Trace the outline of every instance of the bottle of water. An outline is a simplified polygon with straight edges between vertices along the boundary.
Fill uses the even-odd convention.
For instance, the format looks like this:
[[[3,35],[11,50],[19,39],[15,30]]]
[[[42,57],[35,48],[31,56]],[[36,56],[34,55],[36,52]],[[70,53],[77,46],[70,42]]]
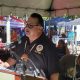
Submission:
[[[16,73],[20,74],[24,74],[24,66],[22,61],[20,59],[19,61],[16,65]]]
[[[25,72],[26,75],[29,75],[34,76],[34,69],[30,66],[29,68],[28,66]]]

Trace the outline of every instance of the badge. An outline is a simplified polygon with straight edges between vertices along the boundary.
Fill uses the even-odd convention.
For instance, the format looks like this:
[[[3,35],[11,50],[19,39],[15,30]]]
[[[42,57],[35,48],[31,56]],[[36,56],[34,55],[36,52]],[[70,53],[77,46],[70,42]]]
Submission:
[[[36,52],[40,54],[41,54],[41,52],[43,49],[43,45],[38,45],[36,48]]]
[[[75,68],[74,67],[70,67],[72,68],[67,69],[67,75],[71,78],[74,76],[75,72]]]

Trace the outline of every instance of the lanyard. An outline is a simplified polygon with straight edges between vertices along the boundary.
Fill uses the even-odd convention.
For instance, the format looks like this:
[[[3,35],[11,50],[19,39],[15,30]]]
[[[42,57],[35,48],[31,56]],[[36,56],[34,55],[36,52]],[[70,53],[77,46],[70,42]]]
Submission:
[[[36,45],[35,43],[30,49],[29,52],[31,52]],[[27,45],[26,47],[27,43],[27,40],[25,43],[24,49],[26,52]]]
[[[30,53],[32,51],[36,44],[34,44],[29,51]]]

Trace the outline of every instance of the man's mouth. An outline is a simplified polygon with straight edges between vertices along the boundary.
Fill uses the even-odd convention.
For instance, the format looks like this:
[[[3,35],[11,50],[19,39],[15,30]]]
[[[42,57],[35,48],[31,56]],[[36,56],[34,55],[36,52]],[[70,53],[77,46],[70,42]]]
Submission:
[[[26,32],[28,35],[30,33],[27,29]]]

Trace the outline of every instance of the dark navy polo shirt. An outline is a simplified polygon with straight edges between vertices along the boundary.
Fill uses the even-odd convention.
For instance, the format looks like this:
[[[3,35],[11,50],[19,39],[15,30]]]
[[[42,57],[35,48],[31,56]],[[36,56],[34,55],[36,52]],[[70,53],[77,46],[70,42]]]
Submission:
[[[36,66],[37,68],[42,69],[43,69],[43,70],[45,73],[47,78],[49,78],[51,74],[59,72],[59,65],[58,61],[56,48],[54,44],[49,40],[47,36],[45,36],[44,32],[40,37],[31,43],[30,44],[28,40],[26,47],[27,48],[26,51],[28,53],[29,57],[33,62]],[[24,48],[25,42],[22,42],[18,49],[19,50],[17,54],[22,55],[23,52],[24,54]]]

